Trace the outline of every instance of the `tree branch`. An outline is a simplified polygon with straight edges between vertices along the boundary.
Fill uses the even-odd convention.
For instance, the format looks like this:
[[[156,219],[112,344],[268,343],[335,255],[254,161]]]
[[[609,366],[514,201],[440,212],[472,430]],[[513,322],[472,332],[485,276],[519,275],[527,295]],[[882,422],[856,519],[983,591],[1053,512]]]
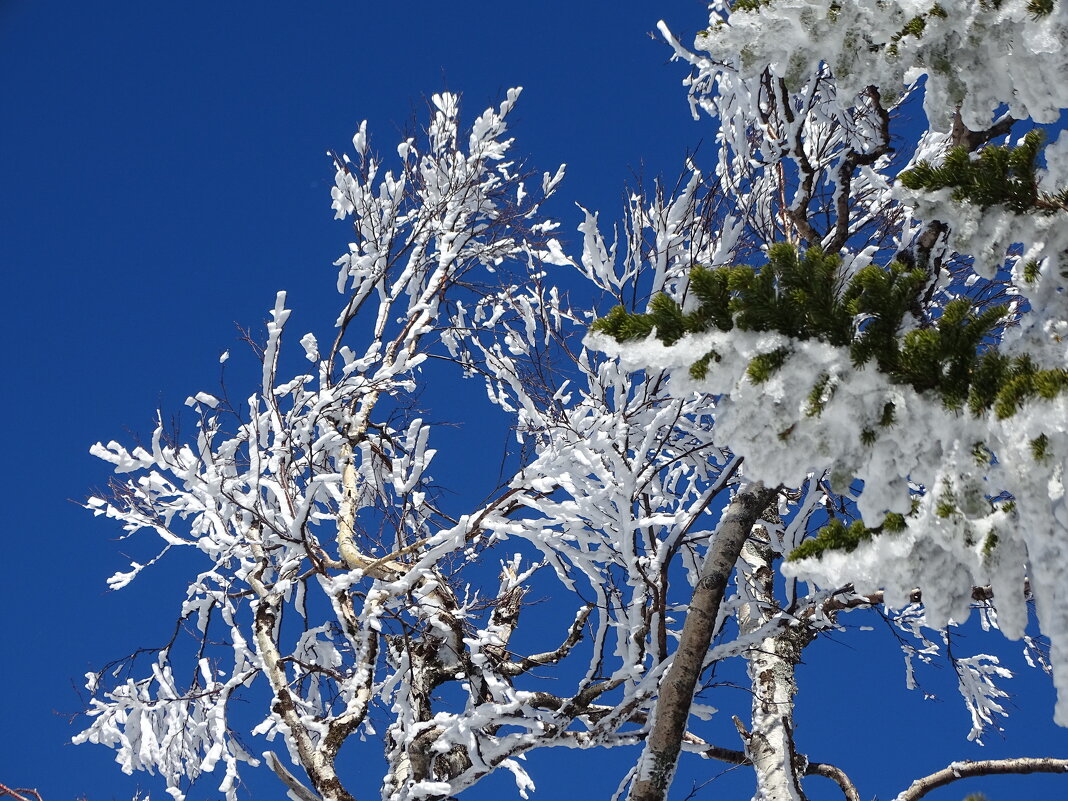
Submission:
[[[260,569],[249,574],[248,581],[259,598],[254,613],[254,631],[256,647],[275,698],[272,709],[283,721],[296,748],[300,762],[317,790],[322,793],[325,801],[355,801],[354,797],[344,788],[336,774],[332,758],[314,743],[299,713],[286,677],[284,664],[276,640],[282,598],[265,587],[260,576],[267,562],[257,531],[253,530],[249,538],[250,550],[260,563]]]
[[[839,785],[847,801],[860,801],[860,796],[855,786],[844,771],[836,766],[825,763],[809,763],[806,768],[805,775],[816,775],[831,779]]]
[[[943,769],[913,782],[909,788],[897,796],[896,801],[916,801],[932,790],[949,784],[961,779],[979,776],[1040,773],[1068,773],[1068,759],[1019,757],[993,760],[955,762]]]
[[[702,756],[735,765],[742,766],[752,765],[752,761],[745,751],[718,746],[709,744],[694,735],[686,734],[686,743],[698,746],[696,752]],[[847,801],[860,801],[860,796],[855,786],[845,772],[836,766],[826,763],[808,762],[804,771],[804,776],[821,776],[835,781],[841,789]],[[744,731],[744,727],[740,725],[740,732]],[[741,723],[736,718],[736,725]]]
[[[540,653],[503,663],[500,667],[501,674],[508,676],[518,676],[536,667],[548,664],[554,664],[567,656],[575,645],[581,640],[583,628],[595,606],[588,605],[580,609],[569,630],[567,637],[563,643],[553,651]]]
[[[849,223],[850,202],[853,198],[851,190],[853,174],[858,167],[874,164],[880,157],[890,152],[889,114],[882,106],[876,86],[869,86],[864,92],[879,120],[879,142],[870,151],[862,152],[850,148],[837,167],[838,181],[834,202],[836,214],[833,234],[826,246],[827,252],[836,253],[844,247],[850,236]]]
[[[17,801],[30,801],[29,795],[38,800],[42,801],[38,791],[34,789],[18,788],[10,788],[0,783],[0,797],[9,796]]]
[[[809,762],[804,771],[804,776],[821,776],[835,781],[841,789],[847,801],[860,801],[860,796],[855,786],[845,772],[836,766],[827,763]],[[701,742],[703,747],[698,751],[702,756],[735,765],[742,766],[753,764],[745,751],[707,744]],[[688,735],[687,741],[698,741],[698,738]]]
[[[923,300],[923,306],[929,302],[937,285],[937,278],[941,270],[941,259],[931,268],[931,253],[949,231],[949,226],[940,220],[929,220],[922,233],[911,243],[895,254],[896,261],[925,270],[931,278],[931,283],[927,293]],[[1008,134],[1017,120],[1007,114],[1002,115],[990,128],[979,131],[971,131],[964,124],[959,108],[954,113],[949,140],[949,147],[965,147],[969,152],[973,152],[992,139]],[[914,309],[913,313],[920,319],[922,309]]]
[[[273,752],[267,751],[264,755],[269,767],[300,801],[322,801],[319,796],[303,785],[280,761]]]

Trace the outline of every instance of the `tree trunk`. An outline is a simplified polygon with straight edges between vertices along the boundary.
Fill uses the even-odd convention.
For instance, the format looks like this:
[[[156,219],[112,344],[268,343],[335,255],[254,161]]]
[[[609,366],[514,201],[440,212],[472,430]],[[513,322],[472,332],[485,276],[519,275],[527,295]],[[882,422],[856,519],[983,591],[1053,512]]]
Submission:
[[[754,801],[806,801],[799,779],[805,772],[805,760],[796,754],[793,737],[794,697],[797,691],[795,672],[802,650],[812,638],[807,626],[799,625],[783,629],[754,645],[747,654],[748,672],[752,685],[752,730],[743,734],[747,754],[753,765],[757,787]],[[739,632],[743,637],[757,631],[781,611],[775,596],[774,560],[780,556],[772,549],[766,529],[758,526],[742,550],[739,571],[739,589],[748,602],[738,612]]]
[[[662,682],[650,729],[628,797],[629,801],[663,801],[673,779],[697,681],[710,645],[724,592],[743,545],[760,515],[776,495],[776,490],[768,490],[758,483],[736,495],[726,511],[708,553],[696,586],[673,661]]]

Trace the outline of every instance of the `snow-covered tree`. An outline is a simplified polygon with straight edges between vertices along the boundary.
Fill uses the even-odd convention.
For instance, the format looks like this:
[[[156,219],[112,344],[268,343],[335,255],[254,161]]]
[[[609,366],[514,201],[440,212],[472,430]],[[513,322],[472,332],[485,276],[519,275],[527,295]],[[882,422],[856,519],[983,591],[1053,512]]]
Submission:
[[[853,609],[878,609],[897,629],[909,659],[950,658],[978,738],[1005,713],[997,657],[949,653],[950,630],[979,606],[987,627],[1026,641],[1029,600],[1052,649],[1051,670],[1060,695],[1055,719],[1068,725],[1068,544],[1061,472],[1068,452],[1063,254],[1067,251],[1065,136],[1044,147],[1041,130],[1065,108],[1068,13],[1061,2],[770,2],[711,3],[709,28],[687,49],[661,24],[666,40],[693,69],[686,81],[693,110],[718,122],[718,148],[708,176],[692,161],[676,188],[634,192],[613,237],[584,211],[578,247],[543,210],[564,173],[528,174],[514,156],[507,123],[519,90],[464,127],[456,95],[435,94],[426,130],[381,157],[362,124],[348,156],[335,156],[334,212],[352,223],[353,241],[336,264],[341,305],[331,333],[298,339],[310,368],[289,366],[286,295],[280,292],[259,348],[260,383],[239,402],[223,392],[191,396],[197,436],[185,442],[161,423],[145,446],[95,445],[119,475],[88,507],[133,533],[152,529],[163,542],[158,556],[108,580],[118,590],[174,547],[199,550],[204,568],[190,581],[173,641],[89,675],[90,724],[75,740],[112,746],[124,770],[159,771],[176,800],[200,774],[218,770],[226,798],[236,799],[242,767],[266,762],[295,799],[353,800],[357,781],[340,750],[385,749],[380,795],[390,801],[451,798],[498,769],[511,771],[522,796],[535,787],[520,761],[532,749],[629,747],[642,754],[617,791],[637,801],[666,797],[681,751],[753,768],[759,799],[802,799],[805,775],[833,779],[848,800],[861,797],[842,769],[811,758],[792,721],[801,652]],[[514,440],[497,481],[434,480],[434,397],[460,379],[484,382],[489,406],[509,418]],[[694,699],[718,664],[744,661],[753,697],[750,720],[736,719],[735,747],[710,741],[704,721],[715,711]],[[918,780],[899,797],[910,800],[964,775],[1068,770],[1068,760],[1037,757],[955,765]],[[534,619],[523,599],[536,588],[554,601]],[[254,701],[253,720],[231,702]]]

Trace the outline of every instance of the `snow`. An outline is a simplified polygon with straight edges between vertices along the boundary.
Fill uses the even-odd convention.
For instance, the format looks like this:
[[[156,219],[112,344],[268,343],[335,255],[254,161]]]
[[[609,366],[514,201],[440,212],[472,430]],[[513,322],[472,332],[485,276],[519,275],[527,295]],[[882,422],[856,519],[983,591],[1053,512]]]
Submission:
[[[827,475],[864,482],[857,506],[868,526],[878,525],[887,512],[909,513],[918,486],[927,488],[905,534],[878,536],[856,550],[785,565],[785,572],[830,588],[852,583],[861,593],[884,589],[889,604],[904,605],[915,587],[921,588],[928,621],[937,627],[968,618],[972,586],[992,586],[997,603],[998,624],[1009,637],[1022,637],[1027,620],[1024,575],[1029,576],[1042,628],[1053,644],[1058,723],[1068,724],[1068,590],[1053,577],[1068,568],[1068,514],[1064,512],[1063,481],[1068,410],[1063,397],[1034,403],[1015,417],[999,420],[946,411],[939,400],[890,383],[872,367],[853,368],[847,353],[818,342],[789,342],[779,335],[732,331],[689,336],[667,348],[656,340],[620,345],[598,336],[587,341],[634,368],[669,368],[675,391],[715,394],[715,436],[744,458],[748,478],[795,487],[807,476]],[[737,202],[765,209],[761,186],[779,162],[813,170],[814,150],[792,151],[791,140],[833,142],[823,121],[861,115],[866,87],[876,85],[884,104],[906,97],[919,78],[924,77],[923,102],[932,129],[918,143],[912,161],[939,161],[948,146],[952,107],[959,103],[964,124],[975,131],[990,124],[999,108],[1039,123],[1055,121],[1068,103],[1068,85],[1060,78],[1068,69],[1068,11],[1059,3],[1049,15],[1035,18],[1022,0],[1007,0],[997,10],[969,2],[941,3],[945,16],[927,14],[930,4],[917,2],[844,3],[834,12],[817,0],[777,0],[754,11],[727,13],[723,3],[713,3],[709,28],[697,36],[693,54],[671,39],[679,56],[692,63],[691,103],[722,120],[719,179],[738,174]],[[1068,249],[1068,229],[1061,214],[1014,214],[996,206],[985,209],[951,200],[948,191],[916,192],[893,186],[893,176],[880,177],[885,163],[865,172],[884,209],[902,203],[909,218],[950,221],[949,247],[974,258],[977,274],[991,278],[1012,247],[1021,243],[1024,255],[1012,258],[1014,291],[1029,301],[1030,310],[1004,338],[1007,353],[1028,353],[1042,365],[1060,367],[1068,360],[1060,255]],[[755,138],[737,135],[757,118],[755,85],[764,69],[784,79],[790,97],[774,101],[794,109],[785,138],[765,123]],[[788,362],[764,384],[754,384],[743,372],[753,356],[787,346]],[[1047,150],[1043,189],[1063,188],[1068,147],[1059,140]],[[893,402],[899,422],[868,447],[860,434],[874,426],[885,402]],[[828,375],[831,397],[819,417],[806,414],[806,396],[820,375]],[[947,517],[935,508],[940,494],[967,491],[981,502]],[[688,378],[687,368],[710,350],[721,355],[702,382]],[[891,38],[917,14],[924,14],[923,34]],[[840,142],[862,150],[879,137],[851,124],[857,143]],[[1032,258],[1043,265],[1040,281],[1025,283],[1022,266]],[[978,441],[997,456],[991,464],[977,465],[971,450]],[[1041,434],[1048,438],[1047,458],[1037,462],[1028,444]],[[1016,499],[1014,510],[982,500],[1003,493]],[[998,537],[993,552],[982,548],[990,533]],[[765,169],[752,169],[754,156]]]
[[[575,271],[593,292],[617,298],[667,293],[690,310],[688,276],[694,264],[718,267],[760,258],[768,243],[802,237],[803,211],[829,197],[820,242],[841,249],[846,273],[887,261],[924,233],[926,220],[948,220],[952,232],[934,251],[974,257],[977,276],[994,276],[1017,244],[1008,268],[1019,320],[998,346],[1060,368],[1068,361],[1068,323],[1059,258],[1068,247],[1064,218],[961,207],[944,192],[919,194],[897,187],[880,116],[911,94],[922,75],[930,129],[913,144],[913,162],[943,157],[956,102],[968,126],[987,125],[999,107],[1042,123],[1066,105],[1066,4],[1036,21],[1019,0],[991,10],[963,0],[943,1],[949,19],[928,15],[922,36],[893,37],[928,2],[844,3],[835,18],[816,0],[776,0],[755,12],[726,13],[720,1],[692,53],[668,35],[675,52],[694,69],[687,82],[692,107],[719,118],[718,149],[709,175],[691,161],[677,188],[628,197],[625,219],[606,236],[598,214],[579,206],[576,255],[540,210],[564,171],[522,183],[507,125],[520,89],[462,128],[457,94],[437,93],[424,137],[401,142],[392,171],[374,157],[366,122],[352,139],[356,157],[337,159],[331,208],[351,223],[353,240],[336,263],[341,343],[336,331],[300,337],[307,372],[282,375],[290,309],[279,291],[268,326],[260,377],[238,421],[208,392],[191,396],[197,428],[187,443],[175,442],[160,420],[147,446],[94,445],[90,451],[113,466],[118,488],[85,504],[92,512],[162,539],[159,556],[111,576],[109,587],[123,588],[175,546],[194,548],[205,561],[180,603],[205,643],[229,642],[183,686],[165,648],[140,679],[88,675],[90,725],[74,739],[113,747],[122,769],[160,772],[177,800],[186,781],[223,767],[219,791],[233,801],[242,766],[255,763],[226,725],[231,693],[257,683],[290,703],[267,704],[252,737],[283,738],[292,764],[323,768],[328,734],[343,722],[357,738],[375,733],[366,712],[375,698],[389,716],[383,798],[398,801],[459,793],[496,769],[509,770],[523,798],[535,785],[518,760],[533,748],[631,745],[640,737],[629,721],[652,718],[694,583],[730,492],[752,481],[798,490],[778,497],[780,520],[762,520],[770,550],[786,555],[838,501],[855,507],[871,527],[893,512],[908,516],[905,532],[876,536],[855,549],[782,565],[780,575],[810,584],[785,613],[715,645],[707,662],[741,657],[805,616],[815,632],[835,627],[826,603],[881,592],[905,638],[906,682],[941,649],[936,630],[964,622],[974,606],[973,587],[989,587],[997,609],[982,621],[1029,647],[1026,581],[1051,650],[1057,721],[1068,726],[1068,517],[1063,480],[1068,450],[1068,399],[1041,400],[1005,420],[946,410],[940,399],[888,380],[873,364],[855,368],[847,349],[770,332],[711,331],[664,345],[655,338],[623,344],[595,335],[577,345],[589,317],[553,285],[553,269]],[[438,423],[418,409],[427,358],[443,359],[485,383],[487,399],[509,418],[522,458],[484,503],[455,516],[443,514],[431,475]],[[511,643],[521,618],[508,604],[536,583],[550,580],[569,603],[549,650],[532,661],[545,670],[571,659],[550,704]],[[975,740],[1002,718],[1006,669],[990,654],[953,659]],[[1045,182],[1059,186],[1068,174],[1068,137],[1047,148]],[[786,348],[784,366],[758,385],[745,372],[753,357]],[[470,761],[451,773],[414,764],[456,749]],[[741,590],[722,604],[717,626],[744,613],[752,599]],[[292,604],[307,625],[287,640],[279,612]],[[931,297],[942,304],[959,288],[944,274],[932,277]],[[698,381],[688,368],[711,350],[721,356]],[[823,412],[810,414],[808,393],[825,376]],[[567,702],[595,685],[604,688],[578,713]],[[447,682],[460,700],[443,704],[429,690]],[[1038,281],[1024,281],[1024,262],[1043,262]],[[899,421],[886,430],[877,425],[889,401]],[[501,565],[499,583],[484,578],[486,557]],[[1046,458],[1036,460],[1028,443],[1047,438]],[[976,442],[997,458],[978,464]],[[696,721],[716,710],[696,704]]]

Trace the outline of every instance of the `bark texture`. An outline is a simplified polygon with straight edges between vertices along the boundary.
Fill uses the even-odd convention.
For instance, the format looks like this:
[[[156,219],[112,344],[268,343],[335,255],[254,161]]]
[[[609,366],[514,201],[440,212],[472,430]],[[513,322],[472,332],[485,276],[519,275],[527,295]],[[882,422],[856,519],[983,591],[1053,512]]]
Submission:
[[[795,670],[803,649],[812,639],[812,630],[801,622],[781,629],[754,645],[745,656],[752,689],[752,730],[743,734],[747,754],[755,772],[757,790],[753,801],[807,801],[799,780],[806,772],[806,760],[796,752],[793,731],[794,698],[797,692]],[[773,550],[767,530],[759,525],[742,548],[738,582],[740,591],[747,602],[738,612],[740,634],[744,636],[756,633],[781,611],[775,596],[775,560],[781,556]]]
[[[256,649],[263,663],[263,668],[276,699],[272,709],[284,722],[304,768],[315,790],[324,801],[357,801],[345,788],[335,772],[334,761],[336,750],[329,751],[318,746],[302,720],[288,682],[282,657],[277,641],[282,596],[264,585],[261,575],[270,564],[254,530],[250,535],[250,549],[260,564],[259,569],[249,575],[248,581],[256,595],[254,626]]]
[[[742,548],[755,523],[776,494],[775,489],[766,489],[759,483],[737,494],[727,509],[708,553],[687,614],[676,653],[661,685],[653,720],[628,797],[629,801],[663,801],[673,778],[698,678],[703,668],[726,587]]]

